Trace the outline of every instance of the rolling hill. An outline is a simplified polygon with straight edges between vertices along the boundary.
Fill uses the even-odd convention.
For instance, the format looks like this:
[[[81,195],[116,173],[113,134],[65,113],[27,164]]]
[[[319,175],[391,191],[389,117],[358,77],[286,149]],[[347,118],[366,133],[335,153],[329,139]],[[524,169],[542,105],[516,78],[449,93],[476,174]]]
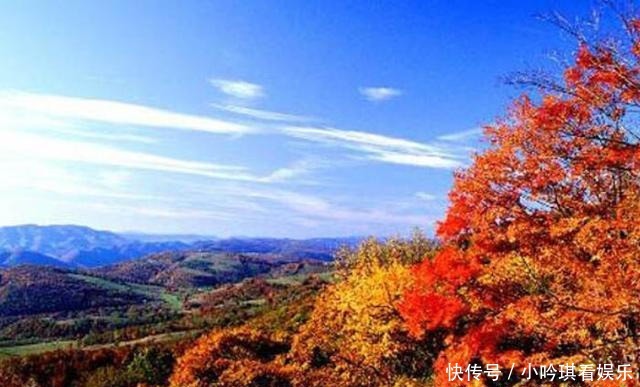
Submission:
[[[0,253],[0,267],[12,267],[24,265],[50,266],[62,268],[69,267],[69,265],[59,260],[46,255],[33,252],[16,250],[12,252],[4,252]]]
[[[141,294],[125,291],[121,288],[103,286],[88,278],[66,270],[47,267],[21,266],[0,271],[0,317],[14,316],[66,311],[81,310],[103,307],[109,307],[129,305],[144,302],[145,298]]]
[[[115,265],[94,269],[91,273],[113,280],[162,286],[170,288],[186,288],[215,287],[223,284],[238,282],[246,278],[272,274],[280,276],[297,274],[301,269],[310,272],[325,271],[327,266],[324,262],[307,260],[294,263],[284,260],[274,259],[271,255],[264,256],[252,254],[188,251],[186,252],[170,252],[154,254],[141,259],[124,262]]]

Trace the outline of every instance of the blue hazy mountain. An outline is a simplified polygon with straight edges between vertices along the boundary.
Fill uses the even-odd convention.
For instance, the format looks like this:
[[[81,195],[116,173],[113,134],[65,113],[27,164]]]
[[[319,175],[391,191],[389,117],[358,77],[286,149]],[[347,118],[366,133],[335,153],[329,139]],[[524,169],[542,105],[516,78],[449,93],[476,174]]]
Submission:
[[[84,226],[70,225],[54,225],[50,226],[22,225],[22,226],[0,227],[0,250],[10,254],[21,254],[16,258],[6,262],[4,266],[15,266],[21,264],[26,260],[33,264],[53,265],[57,262],[64,266],[79,267],[93,267],[113,264],[124,260],[138,258],[152,253],[170,250],[174,251],[187,248],[188,244],[179,241],[169,242],[144,242],[133,240],[112,232],[96,230]],[[55,261],[46,260],[47,256]]]
[[[124,232],[118,234],[129,239],[144,242],[173,242],[177,241],[185,243],[192,243],[200,241],[210,241],[220,239],[215,236],[210,235],[188,234],[153,234],[138,232]]]
[[[203,241],[194,243],[193,248],[200,251],[213,252],[246,253],[269,254],[277,255],[284,259],[294,260],[301,259],[332,260],[335,252],[342,246],[355,247],[364,238],[356,237],[344,237],[342,238],[317,238],[300,240],[294,239],[262,238],[236,238],[222,239],[211,241]]]
[[[303,259],[331,260],[335,251],[342,245],[354,246],[363,238],[319,238],[302,240],[267,238],[235,238],[221,239],[198,235],[157,235],[137,233],[117,233],[92,229],[88,227],[75,225],[53,225],[49,226],[31,225],[0,227],[0,266],[16,266],[24,264],[65,267],[82,267],[89,268],[116,264],[123,261],[135,259],[156,253],[170,251],[175,252],[186,251],[244,253],[276,255],[280,258],[293,261]]]
[[[11,251],[0,252],[0,267],[11,267],[25,265],[47,266],[63,268],[69,267],[68,264],[59,260],[46,255],[30,251],[24,251],[17,250]]]

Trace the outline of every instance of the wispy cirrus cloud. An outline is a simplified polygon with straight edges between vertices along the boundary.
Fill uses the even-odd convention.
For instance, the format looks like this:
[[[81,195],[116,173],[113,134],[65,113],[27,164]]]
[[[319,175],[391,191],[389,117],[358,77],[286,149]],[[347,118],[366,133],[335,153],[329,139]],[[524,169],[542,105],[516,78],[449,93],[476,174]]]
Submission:
[[[432,194],[420,191],[415,194],[416,198],[417,198],[423,201],[432,201],[437,199],[437,196],[436,196]]]
[[[261,181],[266,183],[279,182],[290,180],[297,178],[308,173],[313,168],[308,162],[304,161],[299,161],[290,166],[280,168],[276,170],[267,176],[263,177]]]
[[[341,180],[318,173],[318,169],[329,169],[339,166],[384,163],[443,169],[451,169],[463,165],[466,160],[462,146],[446,138],[423,142],[367,132],[322,127],[310,117],[245,107],[240,100],[212,107],[239,116],[237,122],[232,115],[211,111],[212,117],[187,115],[173,111],[115,101],[40,94],[0,91],[0,179],[3,159],[13,161],[12,187],[16,197],[27,192],[40,192],[41,197],[70,197],[69,203],[78,198],[99,197],[104,206],[93,210],[110,215],[123,213],[151,219],[174,219],[189,223],[191,219],[210,220],[213,228],[216,220],[233,220],[235,233],[245,232],[245,227],[256,227],[285,214],[290,232],[299,233],[302,227],[333,232],[364,233],[417,225],[430,225],[434,217],[423,201],[430,200],[427,194],[412,196],[405,206],[390,206],[373,197],[367,201],[337,192],[329,186]],[[242,151],[269,137],[268,143],[280,157],[273,161],[256,151],[246,158],[240,151],[233,161],[215,162],[228,154],[207,153],[207,145],[216,150],[218,137],[198,135],[194,132],[226,134],[261,134],[240,139],[251,145],[244,149],[238,140],[231,145]],[[182,144],[199,141],[200,151],[188,153],[185,148],[152,136],[153,129],[186,130],[174,136]],[[165,178],[200,183],[212,190],[185,193],[183,185],[177,198],[174,185],[161,185],[157,180]],[[282,136],[318,146],[298,161],[299,153],[291,152]],[[221,186],[240,186],[237,192],[225,192]],[[78,207],[78,214],[89,219],[97,214],[87,215]],[[41,166],[60,169],[56,175]],[[24,162],[33,163],[34,167],[27,171]],[[330,157],[337,153],[346,157]],[[323,187],[310,190],[311,185]],[[358,159],[355,164],[347,158]]]
[[[93,202],[85,205],[95,210],[105,212],[111,214],[115,213],[132,214],[140,216],[158,219],[189,219],[193,220],[206,219],[233,221],[235,215],[231,212],[208,209],[206,210],[200,209],[160,206],[141,206],[106,203],[99,203]]]
[[[210,104],[216,109],[261,120],[287,122],[305,122],[316,121],[313,118],[304,116],[290,114],[257,109],[234,105]]]
[[[264,88],[261,85],[241,80],[215,79],[209,79],[210,84],[217,88],[219,91],[232,97],[247,100],[257,99],[265,96]]]
[[[6,91],[0,93],[0,106],[4,109],[19,109],[26,112],[33,112],[48,116],[121,125],[127,125],[206,132],[217,134],[242,134],[255,131],[255,129],[241,124],[199,115],[186,114],[137,104],[111,100],[62,96],[58,95]]]
[[[287,190],[251,190],[246,192],[247,195],[256,199],[266,200],[280,204],[292,211],[298,219],[310,222],[310,227],[324,223],[338,222],[348,224],[355,230],[366,230],[369,224],[387,224],[402,225],[411,227],[420,226],[431,226],[435,218],[425,213],[412,213],[384,210],[377,208],[359,208],[347,205],[338,204],[318,196]]]
[[[372,102],[379,102],[388,100],[398,96],[402,95],[402,91],[398,89],[389,87],[360,87],[359,90],[360,94],[368,100]]]
[[[307,155],[304,158],[298,159],[283,167],[276,169],[268,175],[262,178],[261,182],[268,183],[277,183],[281,182],[294,183],[299,185],[312,186],[323,185],[323,179],[318,177],[314,172],[330,170],[335,168],[345,163],[329,159],[323,157]]]
[[[76,137],[117,142],[131,142],[147,144],[153,144],[159,141],[155,138],[141,135],[125,133],[106,133],[68,128],[47,127],[47,129],[61,134]]]
[[[0,151],[5,156],[19,157],[34,160],[42,160],[81,163],[102,166],[120,167],[131,169],[184,174],[218,179],[242,181],[263,182],[269,182],[263,177],[254,175],[248,172],[245,168],[240,166],[217,164],[206,162],[186,160],[140,152],[132,151],[90,142],[57,139],[46,136],[25,133],[9,130],[0,130]]]
[[[437,139],[442,141],[457,142],[462,142],[470,140],[475,139],[481,136],[483,129],[480,127],[470,129],[438,136]]]
[[[27,161],[20,159],[1,159],[0,164],[0,178],[3,182],[0,191],[10,191],[21,189],[31,192],[35,190],[51,194],[56,194],[67,197],[94,197],[129,200],[142,200],[147,201],[157,199],[156,196],[120,190],[122,186],[117,186],[109,175],[117,172],[111,171],[103,171],[91,176],[83,176],[77,172],[73,172],[63,167],[51,165],[50,163],[34,161]]]
[[[316,194],[311,194],[285,189],[276,189],[268,187],[253,187],[249,188],[237,186],[235,187],[217,187],[209,193],[213,195],[221,195],[236,199],[243,198],[252,201],[258,205],[263,202],[270,203],[266,207],[271,209],[265,215],[273,217],[282,212],[288,212],[293,219],[310,223],[306,226],[314,227],[319,225],[338,221],[353,225],[358,225],[358,229],[366,228],[366,224],[390,224],[414,226],[430,226],[435,218],[425,213],[410,213],[398,211],[390,211],[388,207],[383,210],[378,208],[356,207],[343,203],[337,203],[333,200],[328,200]],[[207,187],[199,187],[197,192],[207,192]],[[273,204],[279,205],[283,209],[274,208]]]
[[[459,167],[463,165],[464,157],[450,148],[393,137],[359,131],[351,131],[332,128],[303,127],[298,126],[287,126],[282,129],[283,133],[289,136],[305,140],[353,150],[363,155],[366,159],[396,164],[424,167],[450,169]]]

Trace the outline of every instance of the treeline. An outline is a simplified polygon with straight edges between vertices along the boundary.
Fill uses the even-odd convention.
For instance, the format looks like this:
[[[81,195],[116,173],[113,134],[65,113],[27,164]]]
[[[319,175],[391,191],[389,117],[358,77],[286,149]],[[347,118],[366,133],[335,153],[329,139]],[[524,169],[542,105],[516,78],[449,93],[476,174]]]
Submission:
[[[154,344],[143,346],[129,346],[114,348],[106,348],[87,351],[83,350],[59,350],[37,355],[5,360],[1,363],[0,372],[0,385],[8,387],[31,386],[45,386],[60,387],[64,386],[103,387],[124,387],[142,385],[164,385],[169,376],[175,360],[175,354],[180,352],[181,348],[177,345],[159,345]]]

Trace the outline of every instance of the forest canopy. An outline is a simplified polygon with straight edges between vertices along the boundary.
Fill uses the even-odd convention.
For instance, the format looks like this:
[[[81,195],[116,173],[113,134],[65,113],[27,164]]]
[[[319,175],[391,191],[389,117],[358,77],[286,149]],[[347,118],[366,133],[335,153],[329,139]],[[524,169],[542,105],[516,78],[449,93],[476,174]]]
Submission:
[[[446,348],[439,354],[435,369],[438,380],[447,381],[445,370],[448,364],[498,364],[501,368],[522,370],[529,364],[630,364],[637,368],[638,363],[640,308],[640,262],[638,258],[640,238],[640,179],[640,129],[636,123],[640,102],[640,19],[621,16],[622,31],[613,39],[589,39],[577,30],[566,28],[579,40],[573,60],[564,70],[560,80],[539,76],[521,76],[515,81],[535,89],[516,100],[503,118],[485,128],[487,149],[475,157],[470,167],[456,174],[446,218],[438,225],[438,238],[444,244],[433,260],[424,260],[413,272],[413,286],[404,296],[401,311],[415,337],[446,331]]]

